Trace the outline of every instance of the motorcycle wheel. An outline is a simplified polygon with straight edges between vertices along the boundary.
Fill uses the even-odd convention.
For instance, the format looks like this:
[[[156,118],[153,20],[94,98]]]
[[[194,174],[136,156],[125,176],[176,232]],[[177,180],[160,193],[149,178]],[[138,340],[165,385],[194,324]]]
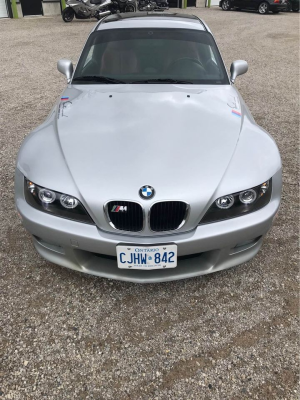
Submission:
[[[126,12],[135,12],[136,10],[135,6],[132,4],[128,4],[127,6],[126,4],[125,11]]]
[[[73,9],[69,7],[68,7],[64,9],[62,13],[62,18],[64,21],[65,22],[72,22],[73,18],[74,20],[75,13]]]
[[[292,10],[292,6],[290,1],[287,1],[286,6],[286,7],[285,11],[290,12]]]

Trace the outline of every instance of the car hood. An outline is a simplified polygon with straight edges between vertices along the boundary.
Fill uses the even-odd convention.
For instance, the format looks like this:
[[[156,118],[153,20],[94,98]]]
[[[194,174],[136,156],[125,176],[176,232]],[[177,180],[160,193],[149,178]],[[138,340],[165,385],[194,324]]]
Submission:
[[[147,90],[129,85],[124,89],[120,86],[110,85],[98,90],[85,85],[68,88],[62,97],[57,112],[57,132],[65,160],[84,202],[94,216],[99,212],[99,207],[109,200],[132,200],[149,203],[139,197],[139,189],[144,185],[150,185],[155,188],[156,196],[151,202],[162,200],[183,200],[189,203],[201,203],[204,208],[211,199],[221,180],[232,157],[238,141],[242,122],[241,107],[238,94],[232,86],[210,87],[200,89],[174,88],[167,85],[165,90],[157,85],[147,85]]]

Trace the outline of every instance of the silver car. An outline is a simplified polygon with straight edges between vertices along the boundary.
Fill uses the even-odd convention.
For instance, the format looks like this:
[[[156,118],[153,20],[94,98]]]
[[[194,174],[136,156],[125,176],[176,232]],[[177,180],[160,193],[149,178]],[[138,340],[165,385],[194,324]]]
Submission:
[[[212,34],[206,24],[195,16],[172,14],[128,14],[109,15],[96,24],[85,45],[75,70],[70,60],[59,60],[57,69],[67,77],[68,85],[44,123],[26,137],[18,154],[15,181],[15,202],[25,228],[31,233],[36,250],[46,260],[74,270],[108,278],[134,282],[158,282],[187,278],[219,271],[247,261],[257,254],[279,208],[281,192],[281,161],[279,151],[272,137],[256,124],[234,84],[235,78],[248,70],[247,62],[234,61],[228,75]]]

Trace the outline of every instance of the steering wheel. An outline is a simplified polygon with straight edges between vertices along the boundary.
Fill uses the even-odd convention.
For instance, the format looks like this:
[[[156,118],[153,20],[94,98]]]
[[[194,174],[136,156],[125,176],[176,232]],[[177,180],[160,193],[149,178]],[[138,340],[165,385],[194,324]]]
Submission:
[[[196,59],[187,57],[184,57],[176,60],[168,66],[168,72],[170,72],[176,68],[174,67],[178,67],[184,68],[184,66],[191,67],[193,64],[200,72],[200,70],[205,73],[206,73],[205,69],[200,61]]]

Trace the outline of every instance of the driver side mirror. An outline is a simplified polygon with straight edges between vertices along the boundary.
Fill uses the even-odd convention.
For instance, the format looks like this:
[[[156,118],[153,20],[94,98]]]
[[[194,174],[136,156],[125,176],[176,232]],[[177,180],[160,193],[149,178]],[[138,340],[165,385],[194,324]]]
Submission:
[[[70,83],[73,73],[73,66],[72,61],[71,61],[67,59],[62,59],[57,62],[57,68],[59,72],[66,76],[68,84],[69,83]]]
[[[231,64],[230,71],[230,79],[233,84],[234,84],[236,77],[240,75],[245,74],[248,70],[248,64],[246,61],[242,60],[236,60]]]

